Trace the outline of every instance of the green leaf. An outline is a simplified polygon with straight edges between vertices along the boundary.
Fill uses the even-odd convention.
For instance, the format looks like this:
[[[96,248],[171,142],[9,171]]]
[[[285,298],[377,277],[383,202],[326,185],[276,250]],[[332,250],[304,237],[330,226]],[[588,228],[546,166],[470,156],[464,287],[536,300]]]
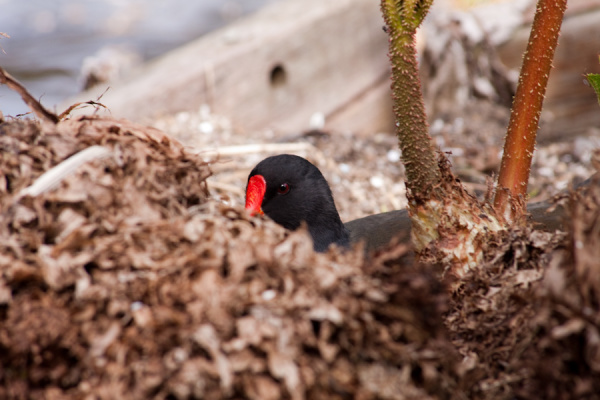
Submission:
[[[598,97],[599,105],[600,103],[600,74],[587,74],[587,79],[590,84],[596,93]]]

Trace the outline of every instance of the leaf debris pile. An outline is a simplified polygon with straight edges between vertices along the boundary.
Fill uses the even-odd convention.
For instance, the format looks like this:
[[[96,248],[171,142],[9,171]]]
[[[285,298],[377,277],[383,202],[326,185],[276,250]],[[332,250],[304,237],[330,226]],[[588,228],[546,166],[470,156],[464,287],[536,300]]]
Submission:
[[[453,293],[438,278],[438,267],[413,264],[405,245],[396,245],[363,259],[360,247],[347,253],[315,254],[305,232],[288,233],[267,219],[248,218],[243,210],[214,200],[205,188],[210,166],[161,132],[122,121],[94,118],[47,124],[17,121],[0,124],[1,167],[0,266],[0,398],[127,398],[374,399],[407,399],[598,398],[600,377],[600,305],[599,252],[600,196],[598,182],[585,187],[572,199],[569,235],[542,233],[523,228],[500,234],[491,242],[485,263],[467,274]],[[57,187],[39,195],[18,197],[20,192],[66,158],[94,144],[108,148],[112,156],[87,162],[62,179]]]
[[[108,119],[87,119],[40,125],[17,121],[1,125],[2,167],[0,313],[0,398],[213,398],[239,397],[256,399],[303,398],[449,398],[457,379],[455,368],[459,360],[444,330],[442,314],[447,308],[447,295],[432,269],[404,263],[408,247],[400,246],[364,263],[361,248],[348,253],[315,254],[305,232],[290,234],[266,219],[248,219],[244,211],[211,201],[205,186],[210,167],[159,132]],[[57,188],[37,196],[18,197],[18,193],[64,159],[92,144],[108,147],[115,156],[86,163],[61,181]]]
[[[582,188],[570,198],[570,235],[565,248],[555,252],[549,263],[540,287],[536,288],[536,296],[540,303],[539,310],[532,322],[532,331],[536,333],[533,346],[528,347],[523,356],[525,362],[532,370],[533,377],[532,384],[524,387],[524,396],[532,397],[536,395],[543,398],[586,398],[595,399],[600,397],[600,178],[597,173],[591,184]]]
[[[571,215],[567,228],[569,232],[552,234],[523,228],[499,235],[496,241],[488,245],[496,251],[488,251],[488,258],[482,266],[469,272],[453,295],[451,301],[451,310],[446,316],[446,325],[468,371],[465,375],[463,385],[468,388],[468,398],[487,399],[537,398],[560,399],[584,398],[589,399],[600,399],[600,241],[600,178],[597,174],[590,183],[569,196]]]

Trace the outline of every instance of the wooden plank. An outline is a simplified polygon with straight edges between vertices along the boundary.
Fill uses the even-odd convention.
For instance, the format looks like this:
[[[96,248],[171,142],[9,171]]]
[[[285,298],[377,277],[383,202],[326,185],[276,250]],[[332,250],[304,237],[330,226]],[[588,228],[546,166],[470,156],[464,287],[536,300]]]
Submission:
[[[112,116],[123,117],[140,122],[147,122],[156,117],[183,111],[197,111],[202,104],[208,104],[213,112],[230,117],[236,128],[246,131],[268,129],[285,132],[292,132],[308,128],[310,116],[319,111],[328,117],[349,100],[355,98],[379,81],[387,69],[387,36],[382,30],[383,25],[378,3],[372,0],[340,0],[331,2],[319,0],[290,0],[274,4],[256,14],[197,40],[162,57],[136,71],[129,79],[113,85],[100,101],[111,109]],[[94,99],[105,89],[101,87],[85,93],[70,102]]]
[[[391,83],[389,74],[386,70],[379,80],[356,97],[346,102],[337,110],[330,114],[326,120],[326,128],[333,131],[344,132],[351,132],[362,136],[366,136],[374,133],[383,132],[393,133],[395,131],[394,122],[393,106],[391,95]]]
[[[361,134],[371,134],[378,131],[394,131],[388,75],[387,38],[381,28],[383,24],[377,2],[370,0],[341,0],[330,2],[315,0],[287,0],[273,5],[256,14],[197,40],[162,57],[137,70],[126,80],[112,85],[101,101],[111,109],[112,115],[146,123],[159,116],[184,111],[195,112],[202,104],[208,104],[215,113],[229,117],[238,131],[271,129],[284,134],[297,132],[308,128],[310,117],[317,112],[325,116],[326,128],[335,131],[351,131]],[[598,0],[573,0],[564,23],[546,98],[540,140],[550,140],[567,132],[576,136],[595,126],[600,126],[600,116],[593,92],[583,82],[583,73],[599,72],[597,55],[600,38]],[[501,58],[508,67],[519,70],[530,28],[524,25],[511,40],[498,48]],[[83,101],[96,98],[105,88],[99,87],[67,102]]]

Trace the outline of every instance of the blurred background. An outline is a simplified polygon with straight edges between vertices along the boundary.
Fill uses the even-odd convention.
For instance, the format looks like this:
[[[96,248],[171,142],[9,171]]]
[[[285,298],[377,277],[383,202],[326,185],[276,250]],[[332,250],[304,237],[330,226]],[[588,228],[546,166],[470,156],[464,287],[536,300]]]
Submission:
[[[105,61],[116,65],[112,73],[119,74],[118,70],[155,57],[271,3],[282,0],[52,0],[0,0],[0,30],[11,38],[0,38],[0,65],[24,84],[27,89],[45,105],[52,109],[59,103],[83,89],[87,83],[81,72],[86,64],[103,57]],[[30,111],[17,95],[2,85],[0,89],[0,109],[6,115],[16,115]]]
[[[213,194],[232,204],[243,204],[247,175],[253,166],[268,155],[287,152],[306,157],[322,170],[331,184],[343,221],[406,206],[401,155],[398,149],[391,106],[387,39],[377,0],[27,0],[0,0],[0,31],[11,38],[0,36],[0,65],[17,78],[46,107],[59,114],[73,103],[99,99],[108,109],[89,107],[79,111],[147,124],[168,133],[212,162],[213,175],[209,180]],[[454,169],[468,189],[481,197],[498,169],[518,73],[535,9],[536,0],[436,0],[417,38],[424,95],[432,137],[441,150],[450,153]],[[584,73],[600,73],[600,0],[570,0],[544,105],[530,182],[530,200],[542,200],[590,176],[594,169],[594,149],[600,148],[600,109],[594,92],[585,84]],[[5,118],[30,112],[17,94],[0,85],[0,108]]]

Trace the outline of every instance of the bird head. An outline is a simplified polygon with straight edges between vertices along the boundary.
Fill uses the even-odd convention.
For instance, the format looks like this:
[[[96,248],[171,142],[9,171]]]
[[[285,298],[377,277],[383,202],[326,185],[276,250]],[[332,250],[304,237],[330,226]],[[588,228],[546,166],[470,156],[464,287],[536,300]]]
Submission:
[[[265,214],[277,223],[288,229],[293,230],[298,228],[305,221],[315,244],[315,249],[326,249],[331,242],[339,242],[345,246],[348,242],[347,233],[339,217],[329,185],[318,168],[304,158],[293,155],[285,154],[269,157],[259,163],[249,174],[246,192],[246,208],[253,214]]]

